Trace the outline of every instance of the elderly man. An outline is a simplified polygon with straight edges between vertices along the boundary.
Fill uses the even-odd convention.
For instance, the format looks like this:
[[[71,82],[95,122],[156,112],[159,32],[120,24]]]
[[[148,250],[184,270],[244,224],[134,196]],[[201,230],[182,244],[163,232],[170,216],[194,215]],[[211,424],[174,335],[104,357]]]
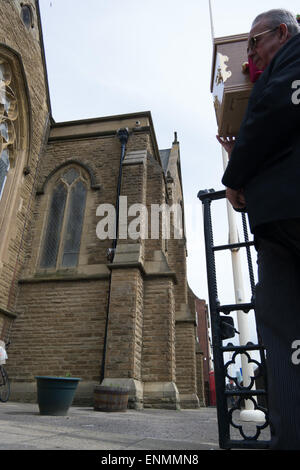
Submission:
[[[249,36],[248,53],[258,69],[263,71],[253,89],[239,134],[236,140],[217,137],[219,141],[229,153],[230,159],[222,180],[227,196],[234,208],[239,209],[246,207],[258,254],[258,282],[256,292],[256,310],[257,326],[267,351],[269,410],[272,436],[271,449],[300,449],[300,348],[300,293],[300,33],[300,29],[294,14],[282,9],[264,12],[254,20]]]

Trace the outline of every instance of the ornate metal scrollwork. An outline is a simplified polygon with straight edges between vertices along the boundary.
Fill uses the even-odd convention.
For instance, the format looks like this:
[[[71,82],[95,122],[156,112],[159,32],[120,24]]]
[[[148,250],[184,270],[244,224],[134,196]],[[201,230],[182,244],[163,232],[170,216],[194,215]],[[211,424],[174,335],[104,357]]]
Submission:
[[[242,397],[239,397],[234,406],[228,411],[229,417],[229,422],[232,427],[238,430],[243,439],[248,440],[257,440],[260,436],[263,429],[267,428],[269,424],[268,419],[267,410],[257,404],[256,400],[251,396],[246,395]],[[265,422],[261,424],[245,422],[239,420],[239,415],[243,408],[244,398],[252,402],[254,410],[258,410],[262,411],[265,415]],[[236,411],[237,413],[237,417],[233,416]],[[254,425],[254,430],[252,429]]]
[[[225,373],[226,377],[230,379],[231,380],[233,380],[237,387],[239,389],[243,388],[244,389],[250,390],[252,389],[255,382],[256,377],[250,377],[250,381],[249,385],[241,387],[239,383],[238,382],[237,377],[231,377],[228,370],[231,365],[236,365],[236,360],[237,356],[241,355],[245,355],[247,357],[248,363],[252,363],[256,365],[258,368],[258,372],[257,376],[260,376],[262,374],[261,369],[261,365],[257,360],[253,359],[247,351],[240,352],[239,350],[235,351],[230,361],[229,361],[224,365]]]
[[[230,360],[224,366],[225,374],[228,379],[234,382],[235,386],[234,391],[234,395],[231,395],[232,402],[231,403],[232,407],[228,411],[230,425],[239,431],[240,435],[246,440],[257,440],[261,434],[262,430],[266,428],[269,424],[267,410],[258,404],[258,399],[255,395],[255,391],[253,388],[255,384],[255,380],[263,375],[263,369],[262,364],[250,356],[249,352],[236,350]],[[247,357],[248,363],[254,363],[257,367],[257,372],[254,377],[250,377],[250,383],[246,386],[238,381],[237,377],[231,377],[229,370],[230,366],[236,365],[236,360],[240,355],[244,355]],[[254,410],[259,410],[265,414],[265,421],[260,424],[255,423],[255,425],[239,420],[239,415],[243,408],[245,400],[252,402]]]

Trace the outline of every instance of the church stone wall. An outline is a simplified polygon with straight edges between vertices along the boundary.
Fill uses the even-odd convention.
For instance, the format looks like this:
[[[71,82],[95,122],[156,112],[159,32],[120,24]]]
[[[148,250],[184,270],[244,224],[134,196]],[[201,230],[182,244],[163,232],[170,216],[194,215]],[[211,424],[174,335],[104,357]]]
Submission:
[[[40,36],[37,7],[34,1],[28,2],[32,4],[33,24],[28,30],[20,16],[22,2],[15,0],[2,0],[0,4],[0,59],[6,58],[12,69],[12,78],[14,82],[19,114],[16,122],[17,140],[14,151],[10,153],[14,159],[7,177],[0,203],[0,336],[6,341],[11,324],[16,315],[16,299],[18,288],[18,281],[24,258],[27,231],[32,215],[31,199],[39,157],[47,130],[48,119],[50,110],[47,98],[47,89],[42,50],[40,44]]]
[[[54,375],[63,376],[67,374],[82,378],[83,382],[81,394],[83,403],[87,394],[90,403],[93,384],[99,380],[102,357],[105,325],[105,309],[108,292],[108,281],[91,280],[74,282],[69,281],[37,282],[22,283],[18,306],[23,312],[15,322],[11,336],[12,342],[7,367],[12,383],[12,399],[34,401],[36,397],[35,386],[35,375]]]

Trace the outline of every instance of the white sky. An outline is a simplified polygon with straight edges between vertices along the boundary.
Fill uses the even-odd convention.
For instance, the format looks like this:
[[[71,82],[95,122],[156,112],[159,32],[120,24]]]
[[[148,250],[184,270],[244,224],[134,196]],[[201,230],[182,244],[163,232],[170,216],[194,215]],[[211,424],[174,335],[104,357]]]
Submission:
[[[195,294],[208,301],[201,204],[197,197],[198,190],[208,188],[223,189],[221,182],[223,167],[221,149],[215,138],[217,129],[210,87],[212,55],[212,42],[208,0],[40,0],[44,41],[53,116],[56,122],[144,111],[151,111],[159,148],[170,148],[176,130],[180,144],[188,245],[188,281]],[[215,37],[248,32],[255,15],[272,8],[285,8],[300,14],[300,2],[293,0],[265,0],[246,2],[235,0],[212,0]],[[228,283],[228,273],[231,269],[230,255],[225,256],[217,263],[220,290],[223,296],[222,303],[234,303]],[[226,218],[226,209],[224,205],[224,220],[218,222],[216,241],[226,244],[228,234],[224,222]]]

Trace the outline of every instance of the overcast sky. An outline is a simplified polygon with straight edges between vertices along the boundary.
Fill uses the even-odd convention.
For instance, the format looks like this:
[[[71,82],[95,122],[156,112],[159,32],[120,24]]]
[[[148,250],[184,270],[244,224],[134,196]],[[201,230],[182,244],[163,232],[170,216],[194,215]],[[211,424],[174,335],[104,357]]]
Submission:
[[[209,13],[208,0],[40,0],[41,15],[53,117],[56,122],[146,111],[151,111],[158,143],[160,149],[170,148],[176,130],[180,145],[188,244],[188,280],[191,288],[198,297],[208,299],[207,291],[201,204],[197,197],[198,190],[208,188],[223,189],[221,182],[223,167],[221,149],[215,137],[217,129],[210,87],[212,56],[212,37]],[[264,0],[248,2],[233,0],[212,0],[212,5],[215,37],[244,33],[248,32],[255,16],[266,10],[283,7],[300,14],[299,1],[292,0],[278,1]],[[225,288],[227,280],[222,279],[231,269],[230,255],[220,263],[222,303],[233,303],[234,299],[230,299],[231,291]],[[221,221],[218,226],[217,241],[227,242],[227,229]],[[224,205],[224,216],[226,220],[226,209]]]

